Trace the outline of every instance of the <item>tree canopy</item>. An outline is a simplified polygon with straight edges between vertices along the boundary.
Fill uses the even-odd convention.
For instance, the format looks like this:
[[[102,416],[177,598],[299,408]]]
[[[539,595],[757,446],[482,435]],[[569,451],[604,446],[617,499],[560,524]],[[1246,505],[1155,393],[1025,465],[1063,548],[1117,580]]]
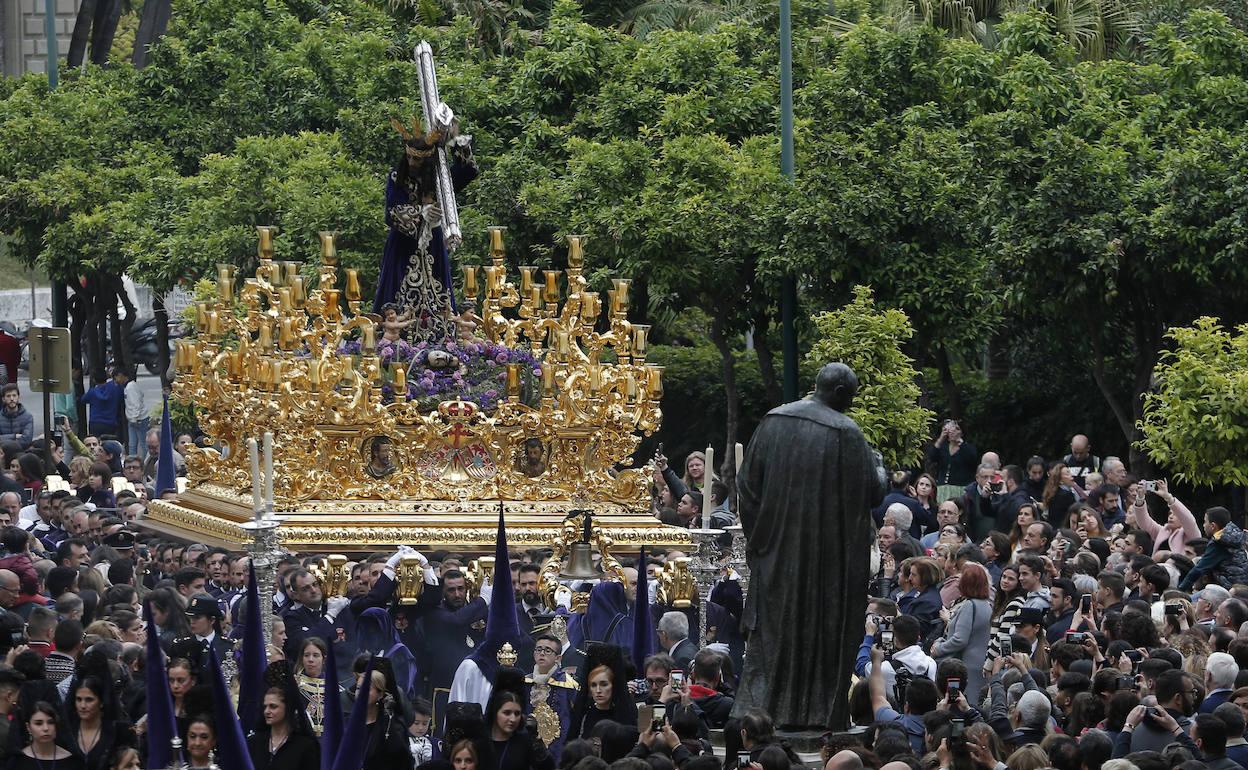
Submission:
[[[870,286],[879,307],[903,310],[914,329],[906,354],[940,374],[921,384],[956,405],[961,379],[981,376],[986,342],[1006,336],[1020,361],[1042,336],[1074,361],[1075,386],[1093,394],[1116,416],[1119,447],[1132,440],[1166,329],[1214,312],[1233,324],[1244,320],[1248,89],[1248,37],[1228,16],[1194,2],[1155,3],[1140,12],[1128,59],[1088,54],[1067,22],[1040,4],[993,20],[991,43],[921,23],[898,24],[878,3],[795,4],[797,180],[778,175],[778,81],[775,18],[757,7],[690,20],[691,7],[647,8],[644,37],[615,27],[633,9],[556,0],[549,8],[331,0],[190,0],[174,4],[171,26],[139,70],[124,62],[67,72],[55,94],[35,75],[0,86],[0,225],[23,260],[88,291],[94,276],[127,274],[160,290],[204,276],[220,261],[250,267],[255,224],[278,224],[281,257],[310,260],[318,228],[342,232],[344,265],[373,276],[383,243],[381,184],[400,147],[388,119],[419,112],[413,43],[428,38],[437,52],[441,92],[474,138],[482,173],[462,200],[466,259],[484,253],[485,224],[506,224],[512,263],[561,267],[563,234],[589,234],[588,269],[596,281],[615,271],[636,278],[635,320],[655,323],[655,341],[673,341],[682,308],[703,312],[726,382],[734,378],[747,333],[768,399],[778,400],[774,357],[778,278],[788,270],[800,275],[805,348],[819,339],[813,313],[851,301],[851,286]],[[1054,446],[1062,436],[1024,435],[1035,446]],[[729,384],[728,434],[737,424]]]

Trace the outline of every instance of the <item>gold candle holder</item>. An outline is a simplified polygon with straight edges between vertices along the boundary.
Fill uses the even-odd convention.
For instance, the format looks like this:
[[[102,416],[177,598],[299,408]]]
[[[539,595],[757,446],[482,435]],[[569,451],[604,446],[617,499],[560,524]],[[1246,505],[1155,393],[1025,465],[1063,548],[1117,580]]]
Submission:
[[[543,304],[542,299],[542,285],[535,284],[530,287],[529,292],[530,303],[532,304],[534,308],[540,310]]]
[[[322,292],[324,301],[323,317],[328,321],[335,322],[341,318],[341,314],[339,304],[339,290],[335,289],[326,289]]]
[[[272,329],[267,320],[261,322],[258,328],[258,336],[257,343],[262,353],[269,354],[273,352],[273,348]]]
[[[291,297],[295,307],[301,310],[306,302],[306,295],[304,278],[300,275],[296,275],[291,282]]]
[[[505,256],[504,240],[503,237],[506,227],[500,226],[490,226],[488,230],[490,237],[490,246],[491,256],[496,259],[500,259]]]
[[[263,260],[271,260],[274,252],[273,241],[273,237],[276,233],[276,228],[272,226],[257,226],[258,240],[258,256]]]
[[[544,298],[546,303],[554,304],[559,302],[560,297],[559,282],[560,271],[556,270],[543,270],[545,280],[544,289]]]
[[[557,347],[559,356],[561,361],[566,360],[570,354],[570,350],[571,342],[569,332],[560,329],[557,333]]]
[[[196,302],[195,323],[197,332],[204,332],[207,328],[207,320],[208,306],[206,302]]]
[[[218,267],[218,296],[220,300],[224,302],[229,300],[232,296],[233,290],[233,273],[229,265],[220,264]]]
[[[283,285],[288,286],[293,286],[294,281],[299,275],[299,271],[300,263],[293,261],[283,261],[281,264],[284,272]]]
[[[613,279],[613,284],[615,288],[615,297],[618,308],[618,312],[621,314],[627,313],[629,306],[629,293],[631,282],[629,279]]]
[[[656,365],[647,365],[648,398],[652,401],[657,402],[663,397],[663,388],[662,375],[664,367]]]
[[[345,293],[348,302],[357,302],[361,300],[362,294],[358,276],[358,271],[355,269],[346,269],[347,279]]]
[[[282,383],[284,375],[283,368],[284,363],[281,359],[277,359],[272,362],[270,371],[271,383],[274,388],[278,388]]]
[[[321,360],[318,358],[313,358],[309,360],[308,367],[308,375],[310,383],[314,386],[319,386],[321,379]]]
[[[533,284],[533,273],[537,268],[534,266],[519,266],[521,278],[520,294],[528,296],[531,292]]]
[[[578,269],[583,267],[583,247],[585,236],[581,235],[567,235],[568,251],[568,255],[567,259],[569,268],[573,268]]]
[[[222,333],[221,329],[220,316],[216,311],[209,311],[207,315],[208,325],[208,330],[207,332],[210,337],[219,337]]]
[[[390,365],[392,376],[392,381],[393,387],[396,397],[405,400],[407,395],[406,372],[405,364],[398,362],[392,362]]]
[[[501,291],[500,282],[500,269],[495,266],[485,266],[483,269],[486,276],[486,288],[487,296],[491,299],[497,299],[500,295]]]
[[[279,322],[279,345],[284,350],[289,350],[295,345],[296,339],[293,319],[289,317],[282,317]]]
[[[518,401],[520,393],[520,364],[516,363],[508,363],[506,370],[506,386],[509,400]]]
[[[277,288],[284,285],[285,274],[281,263],[277,262],[268,263],[267,277],[269,282],[272,287]]]
[[[471,265],[462,265],[463,277],[463,288],[465,299],[475,299],[478,295],[478,286],[476,274],[476,267]]]
[[[589,392],[591,396],[597,395],[601,392],[603,383],[601,365],[595,363],[588,366],[588,376]]]
[[[328,266],[336,266],[338,262],[338,258],[335,240],[336,233],[333,231],[320,231],[319,236],[321,251],[321,260],[323,265]]]
[[[583,292],[581,296],[581,314],[584,319],[592,324],[599,314],[601,306],[599,296],[597,292]]]
[[[543,361],[541,369],[542,374],[541,378],[544,397],[553,397],[555,388],[555,367],[553,361]]]
[[[644,361],[647,353],[648,337],[648,333],[651,327],[648,325],[634,325],[632,328],[632,354],[639,362]]]
[[[183,369],[185,360],[185,343],[180,340],[175,341],[174,362],[174,366],[176,370],[180,371]]]
[[[361,347],[364,354],[370,355],[374,353],[376,349],[375,332],[375,326],[371,323],[361,326]]]
[[[226,359],[227,367],[227,376],[233,381],[237,381],[241,378],[242,368],[242,360],[237,351],[228,354]]]
[[[636,378],[632,372],[627,372],[625,379],[625,397],[627,402],[631,404],[636,402],[638,391]]]
[[[282,313],[292,313],[293,307],[292,290],[288,287],[283,287],[279,289],[279,308]]]

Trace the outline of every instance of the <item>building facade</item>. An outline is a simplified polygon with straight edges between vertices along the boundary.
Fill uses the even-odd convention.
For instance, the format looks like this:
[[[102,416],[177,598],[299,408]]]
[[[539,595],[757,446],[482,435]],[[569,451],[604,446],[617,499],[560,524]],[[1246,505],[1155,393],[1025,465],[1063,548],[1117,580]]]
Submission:
[[[47,68],[47,41],[45,27],[45,8],[48,0],[0,0],[0,65],[5,76],[19,76],[28,72],[45,73]],[[62,62],[68,48],[80,0],[53,0],[58,51]]]

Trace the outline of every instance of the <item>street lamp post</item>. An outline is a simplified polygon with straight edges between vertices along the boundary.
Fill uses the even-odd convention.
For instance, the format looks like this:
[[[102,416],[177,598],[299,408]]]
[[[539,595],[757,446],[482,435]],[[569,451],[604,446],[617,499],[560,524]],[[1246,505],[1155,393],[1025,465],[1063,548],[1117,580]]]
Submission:
[[[795,176],[794,163],[792,43],[791,0],[780,0],[779,12],[780,62],[780,87],[781,169],[784,176],[791,182]],[[781,295],[781,317],[783,352],[783,392],[785,402],[797,400],[798,383],[798,355],[795,322],[797,302],[797,281],[793,273],[788,273],[782,278]]]

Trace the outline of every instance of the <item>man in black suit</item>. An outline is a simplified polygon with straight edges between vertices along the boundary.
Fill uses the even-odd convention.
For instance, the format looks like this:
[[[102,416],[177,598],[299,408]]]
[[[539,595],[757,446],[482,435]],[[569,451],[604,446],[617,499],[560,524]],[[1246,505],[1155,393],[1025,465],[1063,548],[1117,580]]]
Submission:
[[[299,661],[303,641],[310,637],[319,637],[328,644],[336,644],[339,640],[338,627],[329,614],[320,583],[314,574],[303,568],[297,568],[290,573],[289,582],[292,603],[281,612],[287,632],[287,639],[284,649],[287,660]]]
[[[424,635],[427,643],[430,678],[430,685],[435,703],[435,718],[440,719],[444,713],[444,707],[456,670],[467,655],[472,652],[484,636],[485,624],[488,608],[486,600],[480,596],[469,601],[466,580],[463,572],[451,568],[442,575],[442,601],[423,618]],[[512,597],[498,597],[504,602]]]
[[[698,651],[696,645],[688,639],[689,631],[689,619],[683,612],[672,611],[664,614],[660,619],[658,626],[658,635],[660,646],[672,657],[680,671],[687,671],[689,665]]]

